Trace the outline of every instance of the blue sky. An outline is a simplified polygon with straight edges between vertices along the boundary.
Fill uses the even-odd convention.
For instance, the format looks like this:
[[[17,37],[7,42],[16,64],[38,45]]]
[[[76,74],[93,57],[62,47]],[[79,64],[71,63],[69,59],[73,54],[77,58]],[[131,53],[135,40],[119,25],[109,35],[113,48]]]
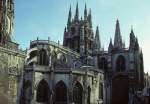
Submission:
[[[78,0],[80,12],[80,16],[83,16],[83,12],[85,4],[86,1],[87,5],[87,8],[91,8],[92,10],[92,19],[94,32],[97,25],[99,26],[101,41],[102,46],[106,49],[107,49],[110,38],[110,37],[114,38],[115,26],[116,19],[118,18],[120,22],[122,36],[124,40],[126,43],[126,47],[128,47],[129,39],[129,34],[131,30],[131,26],[133,26],[134,32],[137,37],[138,37],[140,46],[141,46],[143,51],[144,57],[145,68],[145,72],[150,71],[149,59],[150,57],[150,23],[150,0]],[[77,3],[77,0],[15,0],[15,15],[14,32],[13,36],[14,40],[20,43],[20,47],[26,49],[24,48],[29,47],[30,40],[34,40],[38,37],[41,39],[47,39],[48,37],[52,38],[50,39],[57,42],[59,39],[62,43],[64,28],[67,22],[67,18],[70,5],[71,3],[72,9],[73,15],[74,15],[76,3]]]

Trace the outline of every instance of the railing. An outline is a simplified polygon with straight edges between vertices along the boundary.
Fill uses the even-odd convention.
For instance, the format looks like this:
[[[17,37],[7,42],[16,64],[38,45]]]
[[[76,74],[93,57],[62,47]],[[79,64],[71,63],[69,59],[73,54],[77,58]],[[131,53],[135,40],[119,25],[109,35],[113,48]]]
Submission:
[[[79,56],[79,53],[78,53],[74,51],[69,48],[65,47],[64,46],[57,43],[53,41],[50,41],[49,44],[56,46],[62,49],[72,53],[78,56]]]
[[[34,44],[41,43],[48,43],[50,41],[48,40],[34,40],[30,42],[30,44]]]
[[[35,40],[30,42],[31,45],[36,44],[40,43],[39,44],[41,43],[45,44],[49,44],[56,47],[60,48],[71,53],[77,55],[75,56],[79,56],[79,53],[78,53],[74,51],[69,48],[65,47],[64,46],[59,44],[59,43],[53,41],[47,40]]]

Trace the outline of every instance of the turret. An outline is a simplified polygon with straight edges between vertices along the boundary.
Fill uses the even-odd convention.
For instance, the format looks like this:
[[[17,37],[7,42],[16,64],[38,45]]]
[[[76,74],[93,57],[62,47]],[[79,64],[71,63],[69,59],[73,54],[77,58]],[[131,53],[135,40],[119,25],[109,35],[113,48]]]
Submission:
[[[114,41],[114,48],[121,49],[123,45],[122,44],[122,39],[120,29],[119,19],[118,21],[117,19],[116,24],[115,36]]]
[[[2,0],[2,2],[0,2],[0,43],[5,44],[9,41],[11,41],[11,37],[13,28],[14,11],[14,2],[13,4],[14,0]]]
[[[99,52],[101,47],[99,35],[99,27],[97,25],[96,31],[94,43],[94,50],[98,52]]]
[[[90,8],[88,16],[88,21],[91,29],[92,27],[92,17],[91,10]]]
[[[130,37],[130,41],[129,50],[132,51],[139,50],[139,45],[137,37],[135,37],[133,30],[132,28],[131,30]]]
[[[87,20],[87,8],[85,3],[84,15],[84,20]]]
[[[108,48],[108,52],[111,52],[113,49],[112,38],[110,38],[110,42]]]
[[[134,50],[135,42],[136,38],[135,40],[135,36],[133,30],[134,29],[131,29],[130,38],[130,43],[129,48],[130,50]]]

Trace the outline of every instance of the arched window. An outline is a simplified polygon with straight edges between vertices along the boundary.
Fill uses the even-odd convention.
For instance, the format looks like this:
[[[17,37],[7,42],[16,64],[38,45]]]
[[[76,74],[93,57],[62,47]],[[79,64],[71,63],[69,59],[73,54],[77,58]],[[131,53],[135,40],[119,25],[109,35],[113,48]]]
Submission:
[[[90,98],[91,94],[91,89],[89,85],[88,87],[88,93],[87,104],[91,104],[90,102],[91,96]]]
[[[73,102],[76,104],[82,104],[82,96],[83,90],[82,85],[78,82],[74,85],[73,90]]]
[[[48,59],[46,50],[42,49],[43,50],[40,50],[39,55],[40,59],[39,57],[39,64],[42,65],[48,65]]]
[[[44,80],[41,80],[38,86],[37,90],[37,94],[35,95],[37,95],[36,98],[37,102],[44,102],[44,103],[49,101],[49,87],[47,82],[43,79]]]
[[[106,58],[102,57],[104,58],[100,58],[98,61],[98,65],[99,69],[101,69],[105,71],[107,71],[108,67],[107,65],[107,61]]]
[[[67,88],[63,81],[61,81],[57,83],[55,87],[55,102],[61,104],[66,104],[67,100]]]
[[[116,69],[118,72],[125,71],[126,67],[126,65],[125,58],[123,56],[119,56],[117,59],[116,64]]]

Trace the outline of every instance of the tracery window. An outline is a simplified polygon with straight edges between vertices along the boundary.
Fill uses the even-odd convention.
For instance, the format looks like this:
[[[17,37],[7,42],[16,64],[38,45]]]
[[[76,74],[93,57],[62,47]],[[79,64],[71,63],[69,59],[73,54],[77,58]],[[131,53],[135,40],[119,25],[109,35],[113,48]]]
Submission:
[[[48,65],[48,59],[46,50],[42,49],[43,50],[40,50],[39,55],[40,59],[39,57],[39,64],[42,65]]]
[[[82,104],[82,96],[83,90],[82,85],[78,82],[74,85],[73,90],[73,102],[76,104]]]
[[[67,100],[67,88],[64,82],[62,81],[61,81],[57,83],[55,89],[55,102],[58,103],[62,104],[66,104]]]
[[[38,86],[37,91],[37,93],[36,96],[37,94],[36,98],[37,102],[48,102],[49,100],[49,87],[47,82],[43,79],[44,80],[41,80]]]

